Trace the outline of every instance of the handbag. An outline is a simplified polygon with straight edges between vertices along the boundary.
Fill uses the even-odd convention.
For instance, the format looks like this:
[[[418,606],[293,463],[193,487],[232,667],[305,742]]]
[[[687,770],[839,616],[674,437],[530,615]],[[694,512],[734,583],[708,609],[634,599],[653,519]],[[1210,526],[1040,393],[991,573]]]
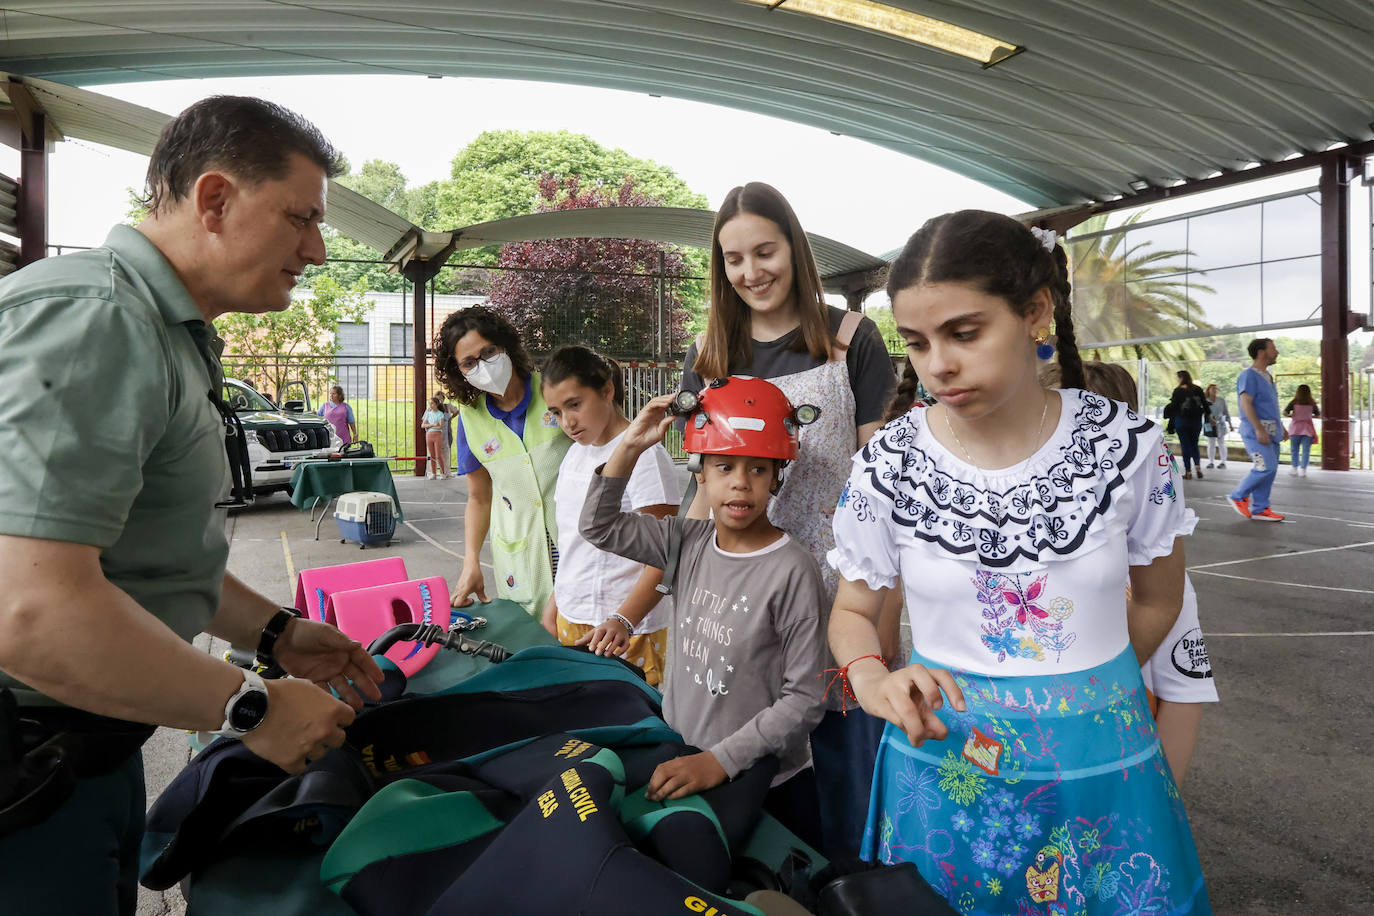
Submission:
[[[368,442],[364,440],[360,440],[344,445],[340,450],[340,455],[346,459],[356,459],[371,458],[375,457],[375,452],[373,446]]]

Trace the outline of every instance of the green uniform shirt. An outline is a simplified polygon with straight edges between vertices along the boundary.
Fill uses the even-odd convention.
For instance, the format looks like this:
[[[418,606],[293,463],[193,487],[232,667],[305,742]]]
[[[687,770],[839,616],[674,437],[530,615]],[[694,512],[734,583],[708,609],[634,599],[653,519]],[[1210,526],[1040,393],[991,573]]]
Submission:
[[[118,225],[99,249],[38,261],[0,282],[0,534],[83,543],[101,548],[101,568],[108,579],[187,641],[207,627],[217,607],[228,553],[224,510],[213,506],[227,494],[229,478],[222,423],[207,394],[220,389],[219,359],[209,351],[213,332],[174,271],[155,246],[136,230]],[[52,702],[28,688],[15,691],[21,705]],[[19,684],[0,671],[0,687]],[[66,612],[60,604],[49,609],[56,619]]]

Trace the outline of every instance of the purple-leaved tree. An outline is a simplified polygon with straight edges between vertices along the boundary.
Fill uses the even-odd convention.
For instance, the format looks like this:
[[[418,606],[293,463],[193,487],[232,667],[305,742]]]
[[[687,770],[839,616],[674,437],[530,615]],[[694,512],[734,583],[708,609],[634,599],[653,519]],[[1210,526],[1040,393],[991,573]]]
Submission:
[[[509,243],[501,249],[498,269],[490,289],[490,304],[512,320],[530,351],[544,354],[565,343],[581,343],[615,356],[654,356],[660,332],[658,273],[661,255],[664,272],[662,321],[667,330],[664,345],[669,353],[681,352],[688,317],[674,276],[690,272],[678,247],[637,239],[569,238]],[[626,177],[618,188],[598,185],[584,186],[577,176],[560,177],[545,173],[539,183],[538,212],[616,206],[660,206],[660,202],[636,190],[633,177]]]

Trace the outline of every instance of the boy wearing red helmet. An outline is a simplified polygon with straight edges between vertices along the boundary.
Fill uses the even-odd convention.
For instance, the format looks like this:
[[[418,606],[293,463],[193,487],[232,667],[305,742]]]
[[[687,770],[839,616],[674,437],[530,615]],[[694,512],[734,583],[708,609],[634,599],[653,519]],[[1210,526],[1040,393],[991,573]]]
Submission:
[[[806,739],[823,714],[820,675],[825,659],[819,613],[824,591],[818,566],[807,550],[768,521],[768,501],[781,485],[781,469],[796,456],[799,425],[814,418],[815,408],[794,408],[775,385],[760,379],[734,377],[716,383],[685,404],[668,394],[650,401],[630,424],[614,454],[593,478],[579,527],[584,538],[599,548],[660,569],[667,565],[674,522],[621,511],[621,495],[639,454],[661,440],[674,419],[668,405],[688,414],[683,444],[714,516],[711,520],[683,519],[670,631],[670,658],[664,680],[666,722],[703,751],[660,764],[649,783],[649,799],[680,798],[719,785],[771,753],[781,764],[765,807],[804,840],[818,844],[816,792]],[[632,629],[637,621],[611,618],[602,627]]]

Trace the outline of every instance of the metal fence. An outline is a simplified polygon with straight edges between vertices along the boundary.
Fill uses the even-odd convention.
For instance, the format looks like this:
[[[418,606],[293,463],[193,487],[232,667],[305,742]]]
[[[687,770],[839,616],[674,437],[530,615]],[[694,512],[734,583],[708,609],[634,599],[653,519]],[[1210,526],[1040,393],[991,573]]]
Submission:
[[[400,364],[387,357],[362,357],[356,356],[314,357],[226,353],[223,357],[225,375],[244,381],[275,402],[280,394],[296,396],[283,388],[304,380],[309,394],[309,409],[318,411],[333,384],[343,387],[357,423],[359,437],[372,444],[378,457],[413,458],[425,452],[416,446],[417,423],[413,393],[414,373],[411,364]],[[648,361],[633,357],[618,359],[625,373],[626,415],[632,418],[651,397],[676,391],[681,377],[681,365],[675,361]],[[666,444],[674,460],[685,460],[679,432],[671,429]],[[425,391],[439,393],[431,364],[426,365]],[[392,470],[413,470],[417,463],[393,460]]]

